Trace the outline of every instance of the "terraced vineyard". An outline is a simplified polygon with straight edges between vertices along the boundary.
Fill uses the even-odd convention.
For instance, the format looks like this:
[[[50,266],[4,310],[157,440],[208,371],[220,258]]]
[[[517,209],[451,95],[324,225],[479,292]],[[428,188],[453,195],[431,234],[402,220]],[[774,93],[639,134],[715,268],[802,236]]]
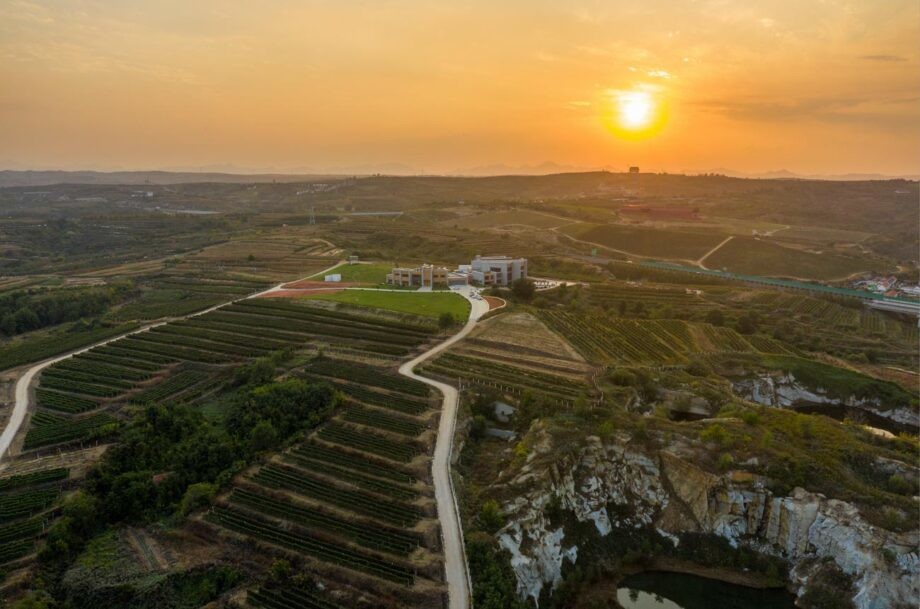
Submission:
[[[43,371],[36,394],[39,407],[26,436],[24,450],[97,438],[111,430],[123,405],[168,401],[192,402],[206,397],[223,387],[237,365],[276,351],[323,347],[360,356],[373,353],[376,360],[395,361],[432,337],[436,330],[430,320],[377,316],[273,300],[247,300],[198,316],[162,325],[58,362]],[[427,387],[355,362],[320,360],[310,372],[316,379],[329,379],[372,400],[375,407],[385,400],[392,409],[416,415],[426,408]],[[402,392],[398,395],[384,395],[344,381],[351,380]],[[378,423],[399,424],[397,420],[376,417]],[[404,431],[414,431],[410,424]]]
[[[531,314],[516,312],[501,314],[480,324],[468,337],[437,358],[423,364],[422,369],[426,374],[436,376],[448,381],[490,387],[515,395],[529,391],[542,394],[556,402],[571,404],[582,394],[588,395],[592,392],[587,382],[591,369],[576,351]]]
[[[53,506],[61,493],[62,485],[69,475],[67,468],[56,468],[36,471],[31,473],[0,478],[0,570],[6,571],[16,567],[27,556],[35,551],[37,539],[44,533],[51,521]]]
[[[707,286],[696,288],[673,288],[641,286],[632,285],[627,283],[595,283],[590,286],[589,293],[591,302],[607,308],[624,307],[631,311],[638,308],[648,310],[668,307],[674,310],[706,310],[719,306],[696,292],[720,292],[728,288]]]
[[[694,353],[750,352],[790,354],[789,350],[776,341],[767,337],[754,338],[756,345],[730,328],[718,327],[703,323],[693,323],[676,320],[637,320],[614,317],[601,318],[591,317],[555,310],[540,310],[538,314],[548,325],[565,337],[588,359],[600,363],[620,363],[669,364],[686,363]]]
[[[844,356],[872,353],[875,361],[903,366],[916,367],[918,359],[917,351],[918,329],[916,324],[867,308],[860,302],[853,300],[835,300],[773,290],[763,290],[751,296],[739,292],[717,297],[718,301],[734,306],[741,305],[760,316],[762,326],[788,328],[795,345],[806,350],[824,350]]]
[[[260,551],[272,554],[295,552],[316,566],[309,570],[327,585],[346,591],[353,588],[385,598],[401,606],[439,607],[442,570],[436,544],[436,523],[432,488],[428,482],[430,431],[436,425],[430,414],[433,404],[426,385],[416,383],[375,366],[321,357],[305,366],[303,374],[318,381],[331,381],[349,397],[337,416],[314,431],[309,438],[253,472],[241,476],[234,487],[204,519],[233,535],[255,540]],[[249,592],[248,604],[255,607],[338,607],[322,596],[301,590],[271,591],[264,588]]]

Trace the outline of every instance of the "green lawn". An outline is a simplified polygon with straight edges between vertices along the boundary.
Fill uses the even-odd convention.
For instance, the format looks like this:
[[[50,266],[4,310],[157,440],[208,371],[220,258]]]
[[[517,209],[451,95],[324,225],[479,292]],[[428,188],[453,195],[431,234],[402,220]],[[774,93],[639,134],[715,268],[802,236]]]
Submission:
[[[361,306],[370,307],[436,318],[445,312],[449,312],[458,320],[466,320],[469,315],[470,306],[467,300],[456,294],[449,292],[432,292],[365,290],[346,290],[338,292],[311,295],[305,297],[338,302]]]
[[[331,270],[312,276],[311,279],[317,279],[322,280],[325,275],[338,273],[341,274],[343,282],[363,283],[373,285],[384,284],[386,280],[386,276],[392,269],[394,265],[389,263],[349,264],[346,263],[338,266]]]

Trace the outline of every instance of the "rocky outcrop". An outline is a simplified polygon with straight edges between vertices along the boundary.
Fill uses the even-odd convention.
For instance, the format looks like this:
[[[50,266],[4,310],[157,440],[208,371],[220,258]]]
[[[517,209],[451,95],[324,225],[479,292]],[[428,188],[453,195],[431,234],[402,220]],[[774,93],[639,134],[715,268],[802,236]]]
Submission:
[[[761,405],[787,408],[801,403],[822,404],[839,404],[850,407],[862,409],[875,415],[889,419],[897,423],[915,427],[920,426],[920,412],[911,408],[889,408],[877,398],[860,398],[851,395],[843,399],[829,395],[826,389],[820,387],[810,388],[801,383],[790,373],[776,374],[764,374],[736,381],[732,385],[736,394]]]
[[[735,546],[743,545],[787,560],[791,566],[790,583],[800,594],[806,589],[813,559],[830,559],[855,581],[857,592],[854,603],[859,609],[891,609],[908,605],[920,595],[920,563],[917,533],[896,534],[868,524],[853,505],[799,489],[787,496],[774,496],[756,476],[729,473],[717,476],[698,468],[681,450],[651,451],[633,447],[625,434],[605,443],[591,436],[580,450],[565,459],[548,459],[555,449],[547,432],[531,431],[542,435],[524,465],[509,483],[517,497],[503,506],[510,523],[498,533],[501,546],[510,552],[520,595],[538,600],[542,590],[559,584],[564,561],[577,562],[579,539],[567,539],[563,527],[551,527],[546,512],[550,503],[569,511],[580,522],[592,522],[597,535],[606,536],[615,528],[647,527],[676,542],[676,534],[687,532],[710,533],[724,538]],[[536,474],[543,467],[544,476]]]

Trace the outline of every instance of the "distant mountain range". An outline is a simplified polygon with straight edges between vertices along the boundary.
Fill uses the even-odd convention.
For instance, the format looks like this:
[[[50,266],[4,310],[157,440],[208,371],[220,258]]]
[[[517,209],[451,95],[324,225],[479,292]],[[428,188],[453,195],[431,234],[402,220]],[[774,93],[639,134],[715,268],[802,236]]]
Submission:
[[[755,173],[740,172],[724,168],[718,168],[706,171],[691,171],[683,172],[689,175],[708,173],[720,174],[730,177],[753,179],[795,179],[841,181],[856,181],[889,180],[893,179],[920,180],[920,174],[906,175],[889,175],[874,173],[819,174],[798,174],[785,169]]]
[[[365,176],[377,174],[400,176],[435,176],[469,177],[545,175],[602,171],[625,172],[627,167],[618,168],[610,166],[590,167],[545,162],[537,165],[508,166],[503,164],[479,166],[443,173],[430,172],[399,163],[374,164],[347,166],[317,170],[302,168],[287,172],[271,172],[249,171],[229,165],[150,171],[104,171],[24,170],[18,169],[0,170],[0,187],[37,187],[63,183],[109,185],[123,184],[130,185],[152,184],[157,185],[204,182],[231,183],[258,183],[314,181],[318,179],[348,176]],[[685,175],[718,174],[736,178],[757,179],[798,179],[844,181],[905,179],[920,180],[920,174],[892,176],[872,173],[862,174],[820,175],[798,174],[785,170],[756,173],[745,173],[723,168],[717,168],[705,171],[685,171]]]

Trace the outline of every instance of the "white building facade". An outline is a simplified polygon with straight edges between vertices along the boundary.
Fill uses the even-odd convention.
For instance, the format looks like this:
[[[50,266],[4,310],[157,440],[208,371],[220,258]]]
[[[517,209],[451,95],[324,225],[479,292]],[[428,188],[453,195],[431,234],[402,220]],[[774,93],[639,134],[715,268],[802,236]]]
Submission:
[[[472,282],[480,285],[489,286],[493,285],[504,286],[511,285],[514,281],[528,276],[527,259],[523,258],[513,258],[506,256],[483,256],[477,255],[469,266],[469,275]],[[465,270],[465,265],[461,267],[461,271]]]

